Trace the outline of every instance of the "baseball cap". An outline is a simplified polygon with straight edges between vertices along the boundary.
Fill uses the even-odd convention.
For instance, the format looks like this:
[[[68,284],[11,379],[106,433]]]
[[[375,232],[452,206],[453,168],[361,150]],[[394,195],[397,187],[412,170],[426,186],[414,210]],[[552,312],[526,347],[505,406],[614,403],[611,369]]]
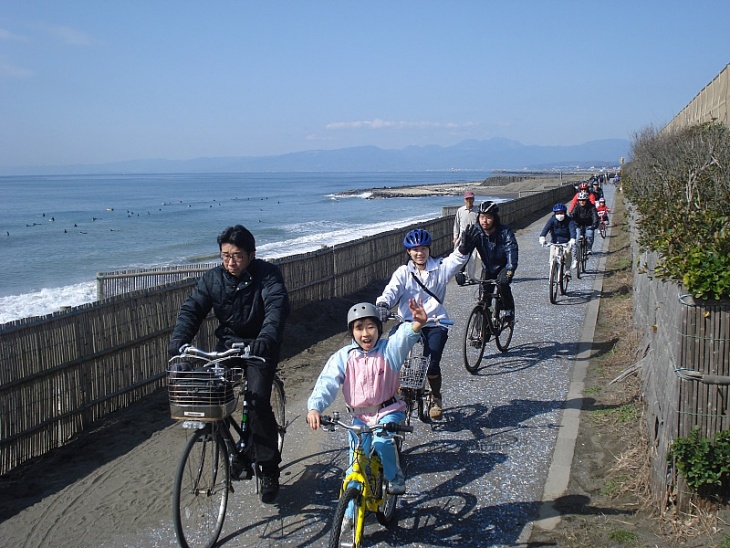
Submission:
[[[464,198],[474,198],[475,196],[473,192],[468,190],[464,192]]]

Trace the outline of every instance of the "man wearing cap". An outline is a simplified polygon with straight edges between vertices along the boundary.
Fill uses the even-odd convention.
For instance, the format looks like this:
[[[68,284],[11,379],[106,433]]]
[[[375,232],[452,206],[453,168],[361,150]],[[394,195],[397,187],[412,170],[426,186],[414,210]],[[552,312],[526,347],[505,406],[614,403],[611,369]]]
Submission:
[[[478,214],[477,210],[474,206],[475,195],[472,191],[468,190],[464,192],[464,205],[458,209],[455,216],[453,232],[453,242],[456,248],[459,245],[461,236],[466,229],[470,226],[477,223],[478,219]],[[469,278],[476,279],[476,265],[479,264],[479,259],[476,255],[476,249],[466,265],[462,268],[462,272],[466,269]]]

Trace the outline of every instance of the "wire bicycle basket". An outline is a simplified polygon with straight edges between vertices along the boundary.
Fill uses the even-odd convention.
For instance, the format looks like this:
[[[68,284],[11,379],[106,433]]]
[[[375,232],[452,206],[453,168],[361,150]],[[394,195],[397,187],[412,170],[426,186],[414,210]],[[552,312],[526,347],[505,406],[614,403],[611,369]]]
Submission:
[[[240,368],[208,367],[201,364],[210,363],[205,360],[198,364],[194,362],[181,360],[173,360],[168,370],[168,389],[171,417],[176,420],[217,421],[230,416],[236,408],[244,371]],[[192,360],[195,357],[185,357]]]
[[[426,374],[430,361],[430,357],[418,356],[412,356],[406,359],[400,373],[400,382],[401,388],[416,389],[420,389],[424,388],[426,379]]]

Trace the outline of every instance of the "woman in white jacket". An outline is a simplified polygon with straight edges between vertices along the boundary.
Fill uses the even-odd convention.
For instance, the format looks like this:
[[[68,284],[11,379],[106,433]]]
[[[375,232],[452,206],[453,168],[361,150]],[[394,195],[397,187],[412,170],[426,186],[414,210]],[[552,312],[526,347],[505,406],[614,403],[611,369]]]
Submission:
[[[408,263],[400,267],[395,271],[380,297],[376,298],[376,304],[383,311],[380,317],[386,317],[388,309],[397,305],[399,315],[406,321],[413,321],[408,305],[410,298],[422,303],[430,322],[421,330],[424,343],[424,354],[431,357],[427,375],[431,391],[431,406],[428,413],[432,419],[439,419],[442,415],[442,398],[441,394],[442,380],[440,361],[448,336],[448,329],[434,320],[448,320],[448,315],[443,303],[448,282],[470,258],[456,250],[442,260],[430,257],[431,234],[423,229],[413,229],[404,237],[404,245],[409,258]]]

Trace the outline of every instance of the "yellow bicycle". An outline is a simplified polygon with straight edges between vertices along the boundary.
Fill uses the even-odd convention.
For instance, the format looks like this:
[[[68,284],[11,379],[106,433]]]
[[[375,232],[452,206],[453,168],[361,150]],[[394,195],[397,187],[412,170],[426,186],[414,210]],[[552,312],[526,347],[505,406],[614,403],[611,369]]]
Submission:
[[[334,431],[336,425],[355,433],[357,440],[349,470],[344,477],[329,539],[328,548],[360,547],[363,537],[365,519],[368,512],[374,512],[380,525],[387,525],[392,521],[396,507],[398,495],[389,493],[387,482],[384,477],[381,461],[371,443],[369,454],[365,453],[363,441],[366,435],[381,435],[386,432],[393,433],[396,449],[400,453],[402,438],[396,432],[413,432],[413,427],[394,423],[379,424],[374,426],[348,424],[340,420],[339,413],[334,412],[332,417],[322,416],[321,421],[324,430]],[[354,506],[353,519],[348,519],[347,512],[349,505]]]

